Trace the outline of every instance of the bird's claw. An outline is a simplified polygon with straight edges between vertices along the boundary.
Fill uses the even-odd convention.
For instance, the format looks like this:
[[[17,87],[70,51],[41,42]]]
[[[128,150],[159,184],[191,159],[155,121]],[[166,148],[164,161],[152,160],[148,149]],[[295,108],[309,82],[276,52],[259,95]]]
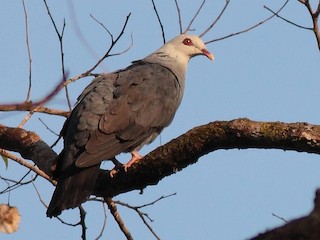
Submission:
[[[119,161],[114,158],[110,160],[115,164],[115,167],[111,170],[109,172],[111,178],[113,178],[123,167],[123,169],[126,173],[130,167],[137,161],[143,158],[142,157],[137,151],[132,151],[131,153],[132,157],[131,158],[127,163],[122,165]]]

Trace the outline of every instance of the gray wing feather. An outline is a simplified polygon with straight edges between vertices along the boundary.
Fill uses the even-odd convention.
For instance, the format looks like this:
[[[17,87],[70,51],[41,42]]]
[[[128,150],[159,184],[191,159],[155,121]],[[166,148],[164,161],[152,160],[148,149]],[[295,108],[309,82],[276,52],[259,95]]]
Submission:
[[[162,131],[162,129],[170,124],[180,103],[180,98],[181,90],[175,75],[168,69],[158,64],[143,63],[139,62],[122,71],[97,77],[83,92],[79,97],[79,101],[67,125],[68,130],[66,134],[66,143],[75,153],[76,158],[75,163],[77,167],[89,167],[100,163],[101,161],[110,159],[119,153],[131,151],[143,144],[153,136]],[[67,138],[71,138],[69,142]]]
[[[78,98],[78,102],[65,124],[61,133],[64,138],[64,150],[59,154],[57,169],[55,173],[58,183],[47,211],[47,217],[58,216],[64,209],[77,207],[89,197],[95,185],[101,161],[110,159],[119,153],[138,149],[145,144],[151,142],[163,128],[169,125],[173,118],[182,97],[182,91],[175,75],[168,69],[158,64],[151,64],[140,61],[125,69],[114,73],[102,75],[94,79]]]

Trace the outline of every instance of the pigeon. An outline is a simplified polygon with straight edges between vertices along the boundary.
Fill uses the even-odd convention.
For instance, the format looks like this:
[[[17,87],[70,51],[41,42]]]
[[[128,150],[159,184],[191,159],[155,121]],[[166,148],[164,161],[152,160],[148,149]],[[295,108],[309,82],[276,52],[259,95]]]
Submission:
[[[203,55],[212,60],[214,56],[207,50],[203,41],[197,35],[181,34],[166,43],[160,48],[143,59],[134,62],[126,68],[111,73],[98,75],[84,90],[78,98],[77,103],[67,119],[61,131],[61,135],[64,140],[64,147],[58,157],[54,177],[58,182],[47,210],[47,217],[59,216],[63,210],[78,207],[87,200],[92,193],[97,180],[101,162],[105,160],[114,160],[116,155],[125,152],[130,152],[132,156],[131,160],[125,165],[126,170],[137,160],[142,158],[138,152],[144,145],[152,142],[172,121],[182,99],[185,85],[185,77],[188,63],[191,58],[198,55]]]

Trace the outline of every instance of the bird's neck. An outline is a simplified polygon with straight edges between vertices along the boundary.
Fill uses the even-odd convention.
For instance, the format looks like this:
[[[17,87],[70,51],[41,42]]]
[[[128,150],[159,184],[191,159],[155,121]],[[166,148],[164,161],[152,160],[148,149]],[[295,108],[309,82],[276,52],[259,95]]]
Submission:
[[[167,51],[162,51],[162,49],[159,49],[159,50],[155,52],[143,59],[144,61],[152,63],[157,63],[169,69],[174,73],[178,80],[181,86],[184,87],[184,84],[189,57],[186,57],[182,55],[174,55],[171,53]]]

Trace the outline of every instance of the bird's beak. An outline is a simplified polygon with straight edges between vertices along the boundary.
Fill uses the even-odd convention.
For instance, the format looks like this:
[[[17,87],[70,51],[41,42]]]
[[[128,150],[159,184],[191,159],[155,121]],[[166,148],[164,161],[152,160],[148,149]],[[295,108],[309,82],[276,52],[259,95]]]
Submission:
[[[214,55],[208,51],[208,50],[204,48],[203,50],[202,48],[201,52],[203,53],[203,55],[207,56],[210,60],[214,60]]]

